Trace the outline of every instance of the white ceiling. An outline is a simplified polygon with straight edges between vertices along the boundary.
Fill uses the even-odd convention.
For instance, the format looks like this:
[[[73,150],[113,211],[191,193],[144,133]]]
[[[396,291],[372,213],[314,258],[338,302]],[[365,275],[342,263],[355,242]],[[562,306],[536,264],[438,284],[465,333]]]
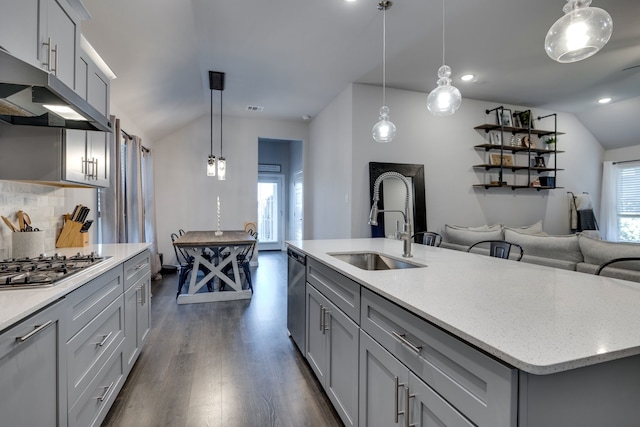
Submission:
[[[203,115],[209,115],[210,92],[208,82],[208,70],[225,71],[224,115],[300,120],[304,114],[313,117],[351,82],[382,85],[382,15],[375,0],[358,0],[351,3],[340,0],[82,0],[93,17],[82,24],[82,32],[119,77],[112,81],[112,102],[148,136],[158,140]],[[454,82],[464,97],[575,113],[607,149],[640,144],[640,67],[628,69],[640,65],[640,0],[594,0],[592,6],[606,9],[613,18],[613,36],[604,49],[591,58],[572,64],[559,64],[547,57],[543,45],[547,30],[562,14],[563,0],[446,0],[446,63],[452,67]],[[437,71],[442,62],[442,2],[438,0],[396,0],[387,13],[387,86],[427,93],[436,86]],[[457,78],[468,71],[479,76],[475,83],[463,83]],[[612,96],[615,102],[601,107],[595,101],[602,96]],[[245,111],[248,105],[265,107],[263,113]],[[214,113],[218,113],[219,94],[215,92]]]

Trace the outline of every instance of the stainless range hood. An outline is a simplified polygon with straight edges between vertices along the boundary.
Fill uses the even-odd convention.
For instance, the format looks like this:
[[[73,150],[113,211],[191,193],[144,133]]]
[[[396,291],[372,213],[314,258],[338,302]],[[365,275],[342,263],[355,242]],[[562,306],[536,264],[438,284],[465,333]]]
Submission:
[[[112,132],[112,123],[95,108],[74,91],[63,83],[54,75],[40,68],[16,58],[0,47],[0,121],[15,125],[41,126],[94,131]],[[60,112],[59,107],[67,107],[65,111]]]

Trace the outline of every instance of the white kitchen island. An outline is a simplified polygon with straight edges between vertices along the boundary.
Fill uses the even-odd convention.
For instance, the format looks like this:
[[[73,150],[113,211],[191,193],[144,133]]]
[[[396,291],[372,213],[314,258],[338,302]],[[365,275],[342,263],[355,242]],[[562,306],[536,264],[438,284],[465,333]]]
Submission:
[[[500,399],[512,400],[495,407],[512,411],[505,425],[530,426],[639,425],[640,416],[640,284],[626,281],[414,244],[412,261],[426,267],[381,271],[366,271],[333,257],[331,253],[371,251],[402,259],[402,242],[388,239],[349,239],[287,242],[316,261],[359,285],[362,290],[362,305],[360,309],[361,347],[376,334],[365,329],[366,325],[399,324],[376,312],[376,300],[402,311],[399,315],[423,322],[425,326],[407,334],[408,343],[399,338],[380,343],[388,350],[409,348],[421,329],[432,328],[435,334],[444,332],[442,339],[453,339],[481,357],[488,356],[513,372],[510,380],[506,372],[503,379],[511,389],[502,393]],[[363,358],[360,362],[360,425],[367,418],[363,408]],[[461,412],[476,424],[483,425],[480,420]],[[479,380],[477,387],[481,390],[488,385]],[[371,305],[364,300],[367,295],[371,295]]]

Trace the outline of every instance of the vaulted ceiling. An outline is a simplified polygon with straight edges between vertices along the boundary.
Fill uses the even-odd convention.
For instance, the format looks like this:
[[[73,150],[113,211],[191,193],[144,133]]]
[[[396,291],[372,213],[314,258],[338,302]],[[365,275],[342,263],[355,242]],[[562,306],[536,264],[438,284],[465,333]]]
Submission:
[[[348,2],[341,0],[83,0],[93,19],[82,22],[82,32],[119,77],[112,81],[112,101],[151,138],[160,139],[200,116],[209,114],[208,70],[225,71],[224,115],[300,120],[305,115],[313,117],[351,82],[382,85],[382,15],[375,0]],[[604,49],[589,59],[570,64],[557,64],[546,55],[543,45],[547,30],[562,14],[563,0],[446,0],[446,63],[452,67],[454,82],[464,97],[574,113],[607,149],[640,144],[640,0],[594,0],[591,6],[605,9],[613,18],[613,36]],[[438,67],[442,64],[442,0],[396,0],[387,13],[387,86],[427,93],[435,87]],[[459,77],[468,71],[477,75],[475,83],[460,82]],[[596,100],[605,96],[613,97],[613,103],[599,106]],[[263,112],[247,111],[247,106],[264,106]]]

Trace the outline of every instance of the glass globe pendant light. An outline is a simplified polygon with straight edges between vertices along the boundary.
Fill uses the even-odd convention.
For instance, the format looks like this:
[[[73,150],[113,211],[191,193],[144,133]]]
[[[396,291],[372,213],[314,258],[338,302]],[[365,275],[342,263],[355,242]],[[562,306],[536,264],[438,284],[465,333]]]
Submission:
[[[207,176],[216,176],[216,159],[213,153],[213,94],[213,89],[211,89],[211,101],[210,124],[210,154],[207,161]]]
[[[454,114],[461,105],[462,99],[460,91],[455,87],[451,85],[451,68],[445,64],[445,6],[443,1],[443,64],[438,71],[438,76],[437,87],[429,93],[427,100],[427,109],[435,116],[445,116]]]
[[[218,159],[218,166],[217,164],[218,172],[218,180],[226,180],[226,159],[222,155],[223,134],[222,131],[222,116],[223,106],[222,97],[223,93],[221,90],[220,97],[220,142],[220,156]]]
[[[612,18],[605,10],[589,6],[592,0],[568,0],[563,9],[565,15],[556,21],[549,30],[545,39],[545,50],[549,57],[560,63],[570,63],[585,59],[597,53],[609,40],[612,34]]]
[[[388,0],[384,0],[378,3],[377,9],[383,11],[383,105],[380,109],[380,121],[373,126],[372,132],[374,140],[379,143],[387,143],[392,141],[396,133],[396,127],[389,119],[389,108],[385,105],[386,101],[386,10],[392,6],[392,2]]]

